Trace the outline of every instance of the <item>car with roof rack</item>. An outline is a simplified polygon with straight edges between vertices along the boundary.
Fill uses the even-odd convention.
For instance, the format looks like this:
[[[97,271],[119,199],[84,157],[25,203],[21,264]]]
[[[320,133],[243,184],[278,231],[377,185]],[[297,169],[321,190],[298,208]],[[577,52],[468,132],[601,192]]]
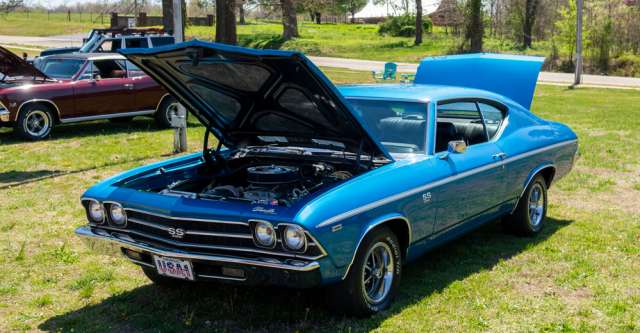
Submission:
[[[148,48],[174,44],[176,39],[170,34],[166,33],[163,29],[153,28],[110,28],[106,29],[93,29],[87,37],[83,39],[83,45],[79,47],[49,48],[41,51],[40,56],[45,56],[57,54],[62,54],[78,52],[85,53],[117,52],[121,49],[132,48]]]
[[[156,284],[170,286],[196,281],[221,282],[248,285],[271,285],[305,288],[324,286],[330,307],[335,312],[367,316],[388,308],[397,292],[404,266],[433,248],[489,222],[501,218],[506,228],[519,235],[534,236],[542,230],[547,212],[547,189],[571,170],[577,154],[577,136],[568,126],[539,118],[529,110],[543,58],[480,54],[424,59],[420,65],[414,83],[342,86],[337,88],[304,55],[294,52],[251,49],[194,41],[156,49],[124,51],[126,57],[161,84],[204,125],[203,151],[137,168],[112,177],[86,190],[81,199],[88,223],[75,231],[93,249],[123,256],[136,265]],[[210,146],[212,134],[219,140]]]
[[[113,122],[126,122],[137,116],[149,116],[154,117],[158,125],[165,128],[171,126],[171,118],[176,114],[177,106],[175,99],[168,94],[166,90],[120,54],[104,53],[80,53],[55,55],[37,58],[32,65],[10,51],[0,47],[0,126],[13,127],[15,133],[25,139],[38,140],[48,137],[54,127],[61,124],[104,119],[108,119]]]

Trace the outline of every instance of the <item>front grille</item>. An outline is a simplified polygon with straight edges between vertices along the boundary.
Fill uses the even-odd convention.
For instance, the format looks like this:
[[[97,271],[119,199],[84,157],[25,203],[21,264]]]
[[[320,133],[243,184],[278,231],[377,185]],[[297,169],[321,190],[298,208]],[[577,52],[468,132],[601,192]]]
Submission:
[[[126,209],[128,220],[127,227],[122,229],[106,227],[110,229],[126,233],[135,240],[198,253],[224,255],[241,255],[247,257],[299,258],[312,260],[324,256],[324,252],[307,233],[308,250],[304,253],[294,253],[286,251],[279,240],[275,249],[265,249],[258,247],[254,244],[249,223],[242,221],[235,221],[177,218],[163,216],[130,209]]]

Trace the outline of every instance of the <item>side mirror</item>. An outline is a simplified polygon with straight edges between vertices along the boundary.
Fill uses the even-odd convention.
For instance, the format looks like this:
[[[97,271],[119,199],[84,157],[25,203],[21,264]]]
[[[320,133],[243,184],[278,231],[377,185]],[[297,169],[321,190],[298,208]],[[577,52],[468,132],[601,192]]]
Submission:
[[[456,153],[460,154],[466,152],[467,148],[466,142],[462,140],[456,140],[454,141],[450,141],[448,144],[448,152],[451,153]]]

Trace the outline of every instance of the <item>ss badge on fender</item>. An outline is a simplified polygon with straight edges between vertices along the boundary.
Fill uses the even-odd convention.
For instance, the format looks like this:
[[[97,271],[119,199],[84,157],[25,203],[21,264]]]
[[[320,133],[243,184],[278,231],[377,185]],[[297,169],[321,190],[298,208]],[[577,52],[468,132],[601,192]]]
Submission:
[[[426,204],[431,202],[432,200],[432,196],[431,192],[427,192],[422,195],[423,203],[425,203]]]

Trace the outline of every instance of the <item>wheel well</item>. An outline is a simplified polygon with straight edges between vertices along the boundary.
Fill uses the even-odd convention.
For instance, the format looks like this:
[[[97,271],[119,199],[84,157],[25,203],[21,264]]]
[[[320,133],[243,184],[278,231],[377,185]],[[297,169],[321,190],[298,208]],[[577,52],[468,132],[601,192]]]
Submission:
[[[401,252],[404,258],[406,255],[410,240],[411,235],[409,221],[403,218],[393,218],[377,225],[370,231],[383,227],[388,227],[396,236],[400,244],[401,248]]]
[[[37,104],[45,106],[51,113],[53,118],[54,123],[59,123],[60,121],[58,112],[59,112],[57,107],[54,103],[50,101],[39,100],[37,101],[33,101],[27,102],[21,105],[19,109],[17,114],[19,115],[22,110],[26,107],[30,105]],[[17,120],[17,115],[16,118]]]
[[[556,172],[555,167],[551,166],[544,168],[538,172],[538,173],[542,175],[545,180],[545,182],[548,189],[551,185],[553,180]]]
[[[155,112],[158,112],[165,101],[166,100],[169,98],[173,98],[175,99],[172,95],[168,94],[166,94],[162,96],[157,105]]]

